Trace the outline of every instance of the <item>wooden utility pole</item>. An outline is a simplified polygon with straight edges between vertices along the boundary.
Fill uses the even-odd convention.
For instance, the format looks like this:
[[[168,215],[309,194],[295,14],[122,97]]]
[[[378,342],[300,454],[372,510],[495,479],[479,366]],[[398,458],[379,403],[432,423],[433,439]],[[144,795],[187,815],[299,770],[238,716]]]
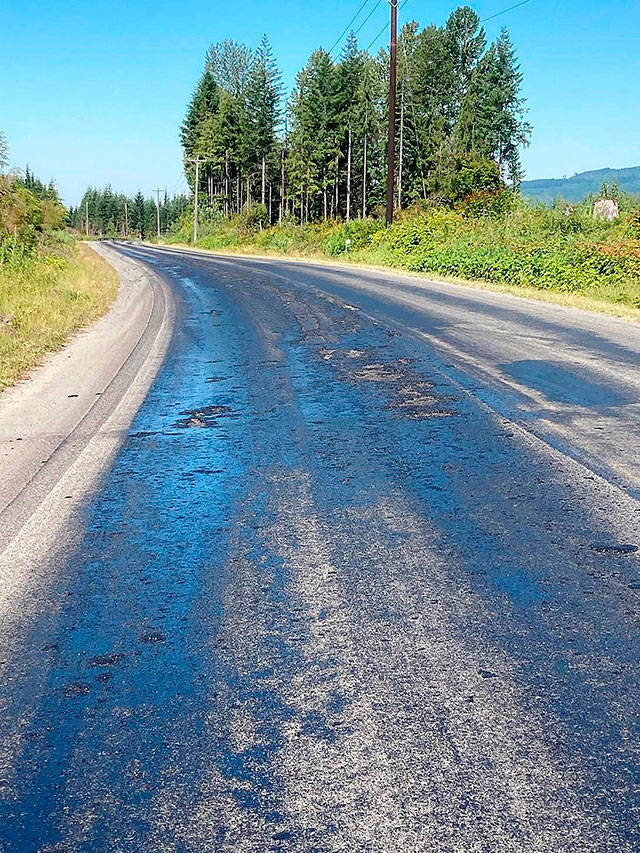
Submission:
[[[351,202],[351,175],[352,153],[352,139],[351,124],[349,124],[348,131],[348,149],[347,172],[347,186],[346,209],[346,221],[350,222]]]
[[[193,243],[196,243],[198,235],[198,200],[199,178],[199,167],[201,162],[206,162],[197,157],[195,158],[190,158],[189,161],[195,163],[196,172],[195,173],[194,196],[194,211],[193,234]]]
[[[279,223],[282,223],[285,213],[284,207],[285,205],[285,149],[283,144],[281,155],[281,170],[280,193],[280,200]]]
[[[124,222],[125,232],[124,236],[128,238],[129,231],[128,208],[128,203],[125,199],[124,206]]]
[[[88,206],[88,202],[89,201],[85,200],[85,228],[86,236],[90,235],[89,234],[89,221]]]
[[[403,168],[404,138],[404,80],[403,78],[401,89],[400,119],[399,140],[399,155],[398,172],[397,205],[400,210],[402,206],[402,190]]]
[[[230,215],[230,192],[229,169],[229,165],[228,148],[225,152],[225,191],[224,212],[227,217]]]
[[[187,158],[187,162],[194,163],[196,169],[195,173],[194,196],[194,214],[193,237],[193,242],[197,242],[198,232],[198,218],[199,200],[198,196],[199,184],[199,167],[201,163],[213,162],[209,160],[198,157],[193,158]]]
[[[393,223],[394,205],[394,180],[395,158],[395,116],[396,94],[397,46],[397,22],[398,0],[389,0],[391,13],[390,26],[390,57],[389,80],[389,105],[388,128],[387,173],[386,196],[386,221],[387,227]]]
[[[157,235],[159,239],[161,235],[160,207],[160,188],[156,189],[157,199]],[[166,187],[165,190],[166,193]]]
[[[366,219],[367,195],[367,135],[365,131],[363,146],[363,184],[362,207],[362,217]]]

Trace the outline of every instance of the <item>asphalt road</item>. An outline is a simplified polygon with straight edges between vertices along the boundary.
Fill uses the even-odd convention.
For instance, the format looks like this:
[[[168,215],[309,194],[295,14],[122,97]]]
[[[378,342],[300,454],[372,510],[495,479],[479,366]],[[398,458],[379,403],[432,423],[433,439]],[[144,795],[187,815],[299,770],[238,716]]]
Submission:
[[[83,509],[82,536],[68,544],[62,535],[48,582],[31,593],[37,605],[25,631],[0,647],[2,670],[0,848],[9,851],[409,851],[636,851],[640,849],[640,355],[640,326],[550,305],[384,273],[281,261],[226,258],[122,246],[119,251],[150,266],[172,291],[176,306],[174,335],[162,366],[100,487]]]

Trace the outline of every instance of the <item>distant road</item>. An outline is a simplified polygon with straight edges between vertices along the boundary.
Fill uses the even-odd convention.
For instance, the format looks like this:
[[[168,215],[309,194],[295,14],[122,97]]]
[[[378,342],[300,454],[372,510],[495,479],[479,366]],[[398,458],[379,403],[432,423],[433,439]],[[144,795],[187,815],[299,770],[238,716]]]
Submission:
[[[118,244],[118,253],[152,271],[175,301],[175,327],[162,367],[71,534],[62,530],[47,560],[25,564],[0,643],[0,851],[261,851],[637,851],[640,841],[640,325],[542,303],[389,273],[313,263],[228,257]],[[0,572],[9,570],[10,541],[0,556]]]

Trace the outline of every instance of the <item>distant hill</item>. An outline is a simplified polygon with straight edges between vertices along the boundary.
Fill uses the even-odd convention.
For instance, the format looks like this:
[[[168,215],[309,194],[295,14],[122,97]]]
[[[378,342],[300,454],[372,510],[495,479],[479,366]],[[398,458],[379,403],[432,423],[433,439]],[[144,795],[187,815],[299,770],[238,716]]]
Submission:
[[[569,178],[555,179],[547,179],[524,181],[521,186],[522,195],[532,200],[546,203],[550,203],[559,197],[574,203],[582,201],[589,193],[598,194],[604,181],[610,182],[615,181],[622,190],[628,193],[640,193],[640,166],[621,169],[612,169],[608,168],[580,173]]]

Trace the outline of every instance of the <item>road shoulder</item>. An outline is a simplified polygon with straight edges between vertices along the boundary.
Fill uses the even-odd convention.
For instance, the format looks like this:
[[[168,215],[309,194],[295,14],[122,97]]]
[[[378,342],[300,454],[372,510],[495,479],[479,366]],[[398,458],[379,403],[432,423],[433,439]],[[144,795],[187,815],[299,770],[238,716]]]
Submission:
[[[392,266],[382,266],[369,264],[355,260],[346,262],[321,255],[257,254],[252,252],[211,250],[190,246],[186,244],[148,243],[148,247],[198,254],[213,257],[268,261],[281,261],[307,265],[322,265],[331,268],[354,271],[361,270],[385,275],[390,278],[397,277],[413,279],[426,287],[430,284],[444,284],[472,290],[504,295],[518,300],[540,302],[593,314],[598,314],[640,324],[640,309],[612,302],[607,302],[577,293],[542,289],[524,286],[478,280],[471,280],[441,276],[434,273],[420,272]]]
[[[131,392],[124,410],[119,412],[120,438],[140,405],[164,356],[173,328],[173,300],[169,288],[153,273],[142,265],[124,257],[109,247],[97,245],[95,249],[116,269],[121,283],[118,295],[109,312],[94,324],[76,335],[63,349],[47,357],[28,379],[4,392],[0,397],[0,551],[6,544],[66,471],[122,405],[127,393]],[[97,469],[108,464],[108,453]]]

